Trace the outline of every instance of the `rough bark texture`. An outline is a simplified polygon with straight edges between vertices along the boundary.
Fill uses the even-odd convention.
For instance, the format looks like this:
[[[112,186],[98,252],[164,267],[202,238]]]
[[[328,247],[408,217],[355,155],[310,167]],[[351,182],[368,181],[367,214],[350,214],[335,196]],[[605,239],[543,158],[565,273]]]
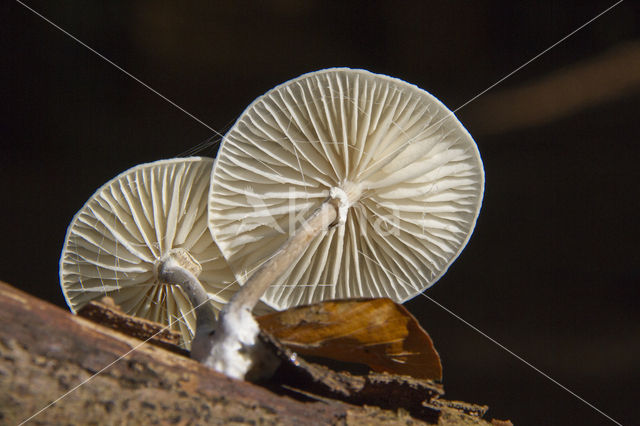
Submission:
[[[276,393],[267,388],[225,377],[179,354],[148,344],[69,313],[0,282],[0,321],[3,325],[0,331],[0,424],[17,424],[30,418],[30,424],[366,424],[426,424],[403,409],[392,410],[358,405],[311,394],[296,398]],[[430,407],[441,413],[434,419],[440,424],[490,424],[475,415],[449,407]]]

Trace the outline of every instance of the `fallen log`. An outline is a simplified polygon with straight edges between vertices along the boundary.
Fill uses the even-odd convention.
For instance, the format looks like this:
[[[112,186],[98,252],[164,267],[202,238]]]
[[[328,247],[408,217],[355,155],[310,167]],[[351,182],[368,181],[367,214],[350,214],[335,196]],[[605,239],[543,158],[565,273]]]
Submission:
[[[170,341],[156,346],[72,314],[0,282],[0,320],[3,325],[0,331],[0,423],[19,424],[28,421],[38,424],[198,424],[409,424],[492,424],[481,419],[486,407],[437,399],[438,391],[429,397],[421,419],[413,417],[409,410],[390,407],[382,408],[365,405],[367,392],[374,395],[386,386],[401,386],[418,391],[400,376],[380,375],[365,379],[355,377],[353,383],[362,383],[361,391],[340,399],[322,390],[326,383],[306,376],[338,374],[334,378],[345,380],[345,376],[320,366],[311,365],[308,369],[283,370],[279,374],[303,382],[285,384],[274,382],[261,386],[228,378],[187,358],[183,351],[170,351]],[[316,383],[320,390],[309,387],[308,383]]]

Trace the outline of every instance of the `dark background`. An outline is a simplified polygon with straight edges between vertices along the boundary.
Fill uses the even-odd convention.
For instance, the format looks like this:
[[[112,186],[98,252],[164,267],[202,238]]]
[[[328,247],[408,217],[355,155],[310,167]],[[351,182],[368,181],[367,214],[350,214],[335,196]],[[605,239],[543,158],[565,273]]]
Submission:
[[[636,85],[610,98],[535,125],[516,126],[506,131],[490,127],[495,115],[485,105],[497,93],[521,87],[590,60],[640,36],[640,8],[627,0],[457,113],[478,144],[486,170],[485,200],[474,236],[449,273],[425,293],[624,425],[637,422],[637,398],[640,394],[640,271],[638,211],[640,204],[640,91]],[[400,78],[424,88],[455,109],[614,3],[610,1],[472,2],[305,2],[281,0],[269,2],[184,3],[180,2],[27,2],[30,6],[223,134],[251,101],[275,85],[306,72],[334,66],[358,67]],[[0,209],[0,279],[64,307],[58,283],[58,261],[68,221],[102,183],[136,164],[181,155],[215,134],[20,5],[9,0],[0,6],[0,29],[2,48],[0,190],[4,201]],[[431,335],[443,359],[446,397],[490,405],[488,417],[509,418],[517,424],[608,424],[607,419],[427,299],[419,296],[407,304]],[[594,90],[594,84],[575,82],[577,93]],[[215,156],[215,146],[204,146],[199,155]],[[604,74],[597,84],[606,85],[618,77]]]

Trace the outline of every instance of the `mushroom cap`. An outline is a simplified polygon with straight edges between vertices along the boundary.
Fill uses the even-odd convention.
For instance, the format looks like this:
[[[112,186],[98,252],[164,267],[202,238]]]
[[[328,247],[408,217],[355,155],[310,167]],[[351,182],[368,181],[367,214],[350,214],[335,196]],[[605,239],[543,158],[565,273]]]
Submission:
[[[443,104],[424,90],[398,79],[361,70],[334,68],[305,74],[276,87],[254,101],[241,115],[222,141],[212,172],[209,202],[209,223],[212,234],[241,284],[284,243],[308,215],[338,189],[361,195],[349,208],[344,222],[329,228],[311,241],[303,254],[265,293],[262,300],[277,309],[337,298],[369,297],[388,297],[397,302],[404,302],[428,288],[440,278],[464,248],[472,233],[481,205],[484,186],[483,166],[476,144],[463,126]]]
[[[98,189],[74,217],[68,228],[60,260],[60,282],[65,299],[74,313],[91,300],[108,296],[126,313],[164,324],[173,323],[172,328],[182,333],[184,346],[188,346],[195,330],[195,315],[189,301],[178,286],[162,284],[157,278],[156,269],[161,257],[170,252],[191,257],[201,268],[199,279],[210,296],[213,307],[218,311],[239,288],[238,284],[229,285],[234,281],[234,276],[211,236],[207,221],[207,199],[213,160],[209,158],[193,157],[159,161],[134,167],[124,172]]]

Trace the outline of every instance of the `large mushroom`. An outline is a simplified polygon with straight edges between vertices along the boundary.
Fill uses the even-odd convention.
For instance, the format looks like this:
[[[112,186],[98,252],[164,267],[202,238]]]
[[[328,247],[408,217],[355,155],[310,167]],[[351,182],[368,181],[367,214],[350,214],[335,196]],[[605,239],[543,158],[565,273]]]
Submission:
[[[235,361],[232,349],[238,351],[256,341],[247,330],[257,329],[249,313],[260,298],[277,310],[327,299],[358,297],[388,297],[400,303],[414,297],[437,281],[461,252],[473,231],[482,201],[484,176],[481,159],[474,141],[452,112],[429,93],[401,80],[360,70],[336,68],[306,74],[283,84],[260,96],[245,110],[222,141],[212,172],[209,202],[209,223],[212,234],[243,287],[222,310],[217,347],[229,349],[212,351],[213,364],[222,372]]]
[[[67,303],[74,313],[91,300],[108,295],[126,313],[168,325],[181,332],[184,346],[188,347],[196,329],[196,311],[199,323],[214,328],[215,314],[240,287],[234,282],[234,276],[208,231],[207,202],[213,160],[208,158],[191,157],[159,161],[137,166],[124,172],[98,189],[74,217],[67,231],[60,262],[60,283]],[[202,287],[176,280],[172,282],[160,273],[168,265],[172,265],[174,277],[186,274],[200,279]],[[205,295],[209,302],[203,305]],[[182,284],[180,288],[171,284]]]
[[[275,273],[262,300],[277,309],[335,298],[366,297],[388,297],[398,302],[406,301],[430,286],[443,275],[465,246],[473,230],[481,205],[484,182],[482,162],[475,143],[463,126],[447,108],[429,93],[401,80],[360,70],[330,69],[307,74],[278,86],[256,100],[247,108],[224,138],[214,165],[209,203],[209,221],[212,234],[242,285],[257,267],[269,259],[264,268],[273,272],[273,263],[284,255],[292,260]],[[302,245],[291,247],[300,230],[309,236]]]

